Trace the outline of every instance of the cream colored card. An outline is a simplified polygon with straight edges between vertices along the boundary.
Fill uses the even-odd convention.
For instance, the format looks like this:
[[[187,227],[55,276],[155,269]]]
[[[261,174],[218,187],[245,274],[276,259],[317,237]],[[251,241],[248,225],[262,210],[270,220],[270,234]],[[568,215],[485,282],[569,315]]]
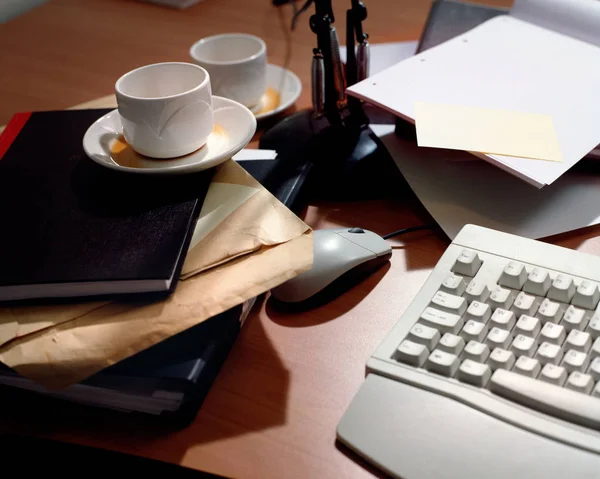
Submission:
[[[415,102],[415,119],[417,135],[417,142],[419,146],[461,150],[491,154],[495,154],[558,162],[563,161],[559,143],[551,116],[542,114],[464,106]]]

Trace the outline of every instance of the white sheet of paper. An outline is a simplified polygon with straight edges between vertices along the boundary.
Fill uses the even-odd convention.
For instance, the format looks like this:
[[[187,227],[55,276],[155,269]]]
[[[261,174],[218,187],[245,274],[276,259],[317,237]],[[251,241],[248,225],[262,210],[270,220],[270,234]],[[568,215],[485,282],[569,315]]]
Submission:
[[[421,148],[412,142],[402,140],[395,135],[393,125],[372,125],[371,128],[382,140],[409,184],[425,207],[452,240],[465,224],[471,223],[534,239],[561,233],[600,223],[600,176],[573,172],[568,172],[551,185],[539,190],[486,162],[477,160],[466,152]]]
[[[349,88],[347,92],[414,122],[414,104],[418,101],[424,102],[500,109],[545,114],[552,116],[564,162],[544,162],[499,155],[481,155],[488,161],[538,187],[552,183],[600,143],[600,130],[598,123],[600,100],[597,89],[600,82],[600,47],[565,36],[506,15],[494,18],[468,32],[438,46],[410,58]],[[595,24],[600,25],[600,15]]]
[[[259,191],[259,189],[237,184],[221,183],[212,182],[209,187],[188,249],[192,249],[195,246],[227,217],[246,201]]]
[[[240,161],[263,160],[272,160],[277,157],[277,153],[275,150],[257,149],[243,149],[232,157],[236,161]]]
[[[418,41],[409,41],[405,42],[379,43],[370,45],[370,75],[376,74],[414,55],[418,46]],[[342,62],[346,63],[346,46],[340,46],[340,55]]]

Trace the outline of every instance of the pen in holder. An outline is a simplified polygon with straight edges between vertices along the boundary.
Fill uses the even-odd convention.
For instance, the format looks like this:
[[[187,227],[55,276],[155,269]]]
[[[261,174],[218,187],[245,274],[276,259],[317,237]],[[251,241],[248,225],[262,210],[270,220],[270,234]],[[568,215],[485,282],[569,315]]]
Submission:
[[[350,200],[379,198],[393,195],[399,190],[398,184],[405,181],[385,147],[369,127],[369,120],[359,99],[345,96],[346,82],[349,86],[368,76],[368,36],[362,32],[362,22],[366,17],[366,8],[360,0],[352,0],[352,8],[347,11],[347,61],[345,72],[339,56],[339,44],[330,0],[314,0],[316,12],[310,19],[311,30],[317,35],[318,47],[313,50],[312,78],[312,91],[313,109],[300,111],[284,119],[266,132],[260,140],[260,148],[276,150],[280,159],[292,170],[311,168],[305,188],[313,199]],[[299,12],[305,11],[313,0],[308,0]],[[355,56],[355,37],[359,50]]]

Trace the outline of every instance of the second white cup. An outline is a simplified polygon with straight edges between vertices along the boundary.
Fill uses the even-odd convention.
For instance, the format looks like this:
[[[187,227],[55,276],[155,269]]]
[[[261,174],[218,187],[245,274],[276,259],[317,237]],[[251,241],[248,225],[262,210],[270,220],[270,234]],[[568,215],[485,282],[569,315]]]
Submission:
[[[252,35],[239,33],[229,33],[203,38],[190,47],[190,54],[196,63],[207,70],[210,74],[213,93],[236,101],[250,108],[259,104],[267,88],[266,69],[267,65],[266,46],[265,42],[258,37]]]
[[[214,127],[210,77],[207,71],[196,65],[188,63],[169,62],[149,65],[133,70],[123,76],[116,82],[115,89],[125,140],[140,154],[155,158],[169,158],[181,156],[191,153],[205,144]]]

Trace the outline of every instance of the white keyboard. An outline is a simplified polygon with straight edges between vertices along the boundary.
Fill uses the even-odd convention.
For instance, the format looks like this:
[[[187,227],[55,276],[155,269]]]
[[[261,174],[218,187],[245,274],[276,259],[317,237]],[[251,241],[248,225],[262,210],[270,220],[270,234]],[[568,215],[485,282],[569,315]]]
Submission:
[[[430,438],[448,433],[444,420],[448,415],[463,414],[465,406],[474,409],[464,428],[485,412],[492,425],[487,430],[491,435],[497,426],[499,435],[514,432],[515,441],[529,442],[551,454],[545,465],[533,460],[542,477],[577,477],[579,472],[600,474],[600,258],[551,245],[467,224],[448,248],[415,299],[367,363],[368,379],[338,426],[338,436],[340,440],[392,474],[409,478],[411,456],[406,457],[403,464],[395,466],[392,451],[385,451],[385,436],[389,434],[390,447],[397,450],[392,438],[405,434],[429,437],[428,446],[436,449]],[[434,408],[447,410],[442,419],[420,421],[421,432],[403,430],[413,419],[411,392],[423,389],[419,394],[421,406],[427,404],[429,396],[437,395]],[[490,454],[489,447],[471,439],[470,443],[462,446],[467,457]],[[502,454],[491,454],[499,464],[489,465],[500,477],[516,473],[502,465]],[[388,420],[375,418],[384,411],[393,387],[403,397],[389,398]],[[577,464],[557,474],[569,453]],[[452,472],[465,477],[477,471],[466,466]],[[387,386],[392,380],[410,386]],[[551,458],[558,454],[563,458],[556,465]],[[409,402],[409,411],[403,413],[404,402]],[[495,476],[487,469],[486,477]]]

